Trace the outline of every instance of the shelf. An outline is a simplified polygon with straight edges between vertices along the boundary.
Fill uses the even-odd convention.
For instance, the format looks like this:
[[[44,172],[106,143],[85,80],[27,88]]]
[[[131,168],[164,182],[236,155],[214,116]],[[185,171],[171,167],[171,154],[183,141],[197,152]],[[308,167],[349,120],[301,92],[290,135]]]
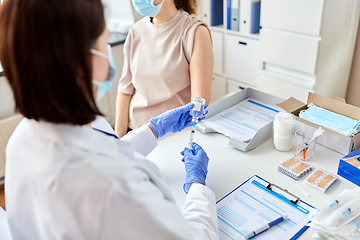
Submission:
[[[236,31],[225,29],[224,30],[224,25],[219,25],[217,26],[211,26],[209,27],[210,31],[219,32],[227,34],[229,34],[244,37],[260,40],[260,35],[259,33],[253,34],[248,34]]]
[[[224,30],[224,25],[220,25],[216,26],[211,26],[209,27],[210,31],[212,31],[223,32]]]
[[[220,73],[220,72],[213,71],[214,74],[222,77],[225,77],[224,73]]]
[[[244,37],[260,40],[260,35],[259,33],[253,34],[249,34],[243,33],[236,31],[229,30],[225,30],[225,33],[228,34]]]
[[[231,82],[240,84],[247,87],[257,88],[258,86],[252,83],[247,82],[243,81],[233,78],[232,78],[228,76],[224,76],[224,77],[226,80],[227,81],[231,81]]]
[[[256,86],[255,84],[243,81],[240,80],[229,76],[224,73],[214,72],[213,73],[215,76],[224,78],[226,81],[229,80],[235,83],[237,83],[248,87],[257,88],[257,84]]]

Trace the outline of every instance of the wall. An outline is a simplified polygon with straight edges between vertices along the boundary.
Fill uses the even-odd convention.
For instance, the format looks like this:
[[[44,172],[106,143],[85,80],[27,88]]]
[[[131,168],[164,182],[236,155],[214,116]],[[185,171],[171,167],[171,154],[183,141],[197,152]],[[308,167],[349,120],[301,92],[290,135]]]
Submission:
[[[13,97],[12,91],[5,77],[0,77],[0,118],[1,120],[2,116],[6,115],[9,113],[13,112],[15,107],[15,103]]]
[[[360,107],[360,93],[359,95],[360,87],[360,33],[359,28],[360,30],[360,23],[359,25],[355,49],[353,58],[352,67],[350,74],[349,82],[348,87],[346,99],[347,103]]]

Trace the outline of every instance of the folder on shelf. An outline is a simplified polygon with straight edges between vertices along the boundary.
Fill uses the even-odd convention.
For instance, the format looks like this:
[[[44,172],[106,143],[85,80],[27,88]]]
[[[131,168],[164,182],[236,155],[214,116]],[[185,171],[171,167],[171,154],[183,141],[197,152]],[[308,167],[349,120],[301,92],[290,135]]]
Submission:
[[[259,33],[260,27],[260,15],[261,3],[260,1],[258,2],[253,2],[252,4],[252,8],[251,25],[251,34]]]
[[[223,25],[223,0],[210,0],[210,12],[211,26]]]
[[[211,7],[210,0],[203,0],[201,6],[202,4],[202,16],[201,20],[209,26],[210,26],[210,11]]]
[[[260,2],[260,0],[241,0],[240,3],[240,31],[243,33],[247,34],[251,34],[251,30],[252,22],[251,23],[252,17],[252,3]]]
[[[282,222],[257,236],[256,239],[296,239],[307,227],[306,225],[316,213],[317,209],[304,202],[294,195],[283,189],[267,181],[256,175],[250,178],[217,202],[218,227],[219,231],[220,239],[240,239],[255,229],[281,216],[287,215],[288,217]]]
[[[231,4],[231,0],[227,0],[227,27],[225,27],[229,30],[231,30],[231,6],[232,6]]]
[[[239,31],[239,10],[240,0],[232,0],[231,5],[231,30],[235,31]]]

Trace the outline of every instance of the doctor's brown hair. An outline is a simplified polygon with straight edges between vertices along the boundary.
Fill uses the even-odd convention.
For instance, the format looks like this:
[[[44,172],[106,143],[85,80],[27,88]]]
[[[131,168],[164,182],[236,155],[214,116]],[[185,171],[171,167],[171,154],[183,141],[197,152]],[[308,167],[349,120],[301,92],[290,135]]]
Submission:
[[[29,119],[42,120],[49,122],[83,125],[93,121],[97,115],[102,115],[96,105],[94,98],[92,80],[92,66],[90,49],[105,28],[102,0],[5,0],[0,8],[0,61],[3,67],[5,75],[13,91],[16,105],[16,110]]]
[[[196,14],[197,12],[198,2],[196,2],[201,0],[174,0],[174,3],[176,7],[178,10],[180,9],[185,11],[189,13],[190,14]]]

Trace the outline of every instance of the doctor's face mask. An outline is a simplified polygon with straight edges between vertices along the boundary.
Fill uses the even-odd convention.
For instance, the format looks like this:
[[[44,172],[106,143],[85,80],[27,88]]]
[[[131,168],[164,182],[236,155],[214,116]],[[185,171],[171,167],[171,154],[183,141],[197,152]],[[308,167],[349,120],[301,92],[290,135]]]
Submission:
[[[90,52],[95,55],[108,59],[110,68],[109,67],[109,71],[107,79],[105,81],[101,82],[95,80],[91,81],[96,85],[97,85],[97,97],[96,101],[98,101],[105,95],[108,90],[112,85],[112,81],[115,76],[116,72],[115,64],[113,58],[113,57],[110,44],[109,46],[108,44],[107,47],[108,55],[105,54],[99,51],[94,49],[90,49]]]
[[[155,17],[159,12],[164,1],[164,0],[159,4],[156,6],[154,6],[154,0],[132,0],[133,5],[136,11],[140,14],[144,16]]]

